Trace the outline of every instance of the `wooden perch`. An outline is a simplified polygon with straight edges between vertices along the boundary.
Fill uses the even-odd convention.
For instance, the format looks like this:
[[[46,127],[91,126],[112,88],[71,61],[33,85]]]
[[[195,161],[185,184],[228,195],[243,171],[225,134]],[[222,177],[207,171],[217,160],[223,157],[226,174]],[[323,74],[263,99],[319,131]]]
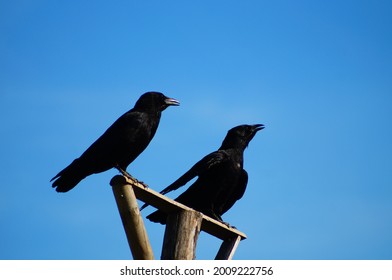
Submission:
[[[163,247],[162,258],[171,259],[194,259],[194,251],[196,245],[196,241],[200,230],[212,235],[224,241],[223,242],[215,259],[231,259],[240,240],[246,239],[246,235],[234,228],[232,228],[214,219],[194,210],[163,195],[149,188],[142,184],[127,177],[117,175],[111,179],[111,184],[114,190],[116,186],[123,186],[126,188],[132,189],[136,198],[168,214],[168,220],[165,233],[165,239]],[[177,245],[171,243],[166,239],[170,237],[177,236],[181,228],[173,225],[187,224],[195,232],[187,235],[189,240],[177,240]],[[178,251],[185,246],[191,246],[192,250],[187,250],[188,254],[169,251],[176,247]],[[138,220],[142,219],[138,211],[137,213],[138,219],[126,226],[138,226],[142,225],[144,230],[143,223]],[[133,234],[131,230],[126,230],[126,234]],[[132,237],[128,237],[128,241],[132,242]],[[145,234],[145,230],[140,234],[141,237]],[[140,241],[145,242],[144,236]],[[165,245],[168,241],[171,245]],[[127,225],[123,221],[124,227]],[[131,249],[134,247],[130,244]]]

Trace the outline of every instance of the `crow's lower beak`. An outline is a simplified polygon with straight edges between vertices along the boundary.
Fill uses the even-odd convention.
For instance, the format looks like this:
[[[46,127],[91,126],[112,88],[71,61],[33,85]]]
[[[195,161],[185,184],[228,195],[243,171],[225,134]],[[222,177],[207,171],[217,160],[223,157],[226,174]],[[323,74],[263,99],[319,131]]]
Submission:
[[[181,103],[177,100],[173,98],[167,98],[166,97],[165,102],[168,106],[179,106],[180,104]]]

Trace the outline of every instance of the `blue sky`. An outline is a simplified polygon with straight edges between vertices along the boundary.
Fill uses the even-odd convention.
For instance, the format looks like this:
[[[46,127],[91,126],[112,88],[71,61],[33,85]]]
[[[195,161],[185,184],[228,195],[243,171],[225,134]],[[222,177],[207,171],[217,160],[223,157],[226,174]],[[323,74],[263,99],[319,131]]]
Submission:
[[[42,1],[17,0],[0,2],[0,112],[1,126],[0,165],[2,185],[0,189],[0,259],[127,259],[131,257],[109,182],[118,173],[114,170],[88,177],[69,193],[59,194],[52,189],[49,180],[85,150],[117,118],[132,107],[139,96],[146,91],[157,90],[181,101],[181,106],[167,109],[163,114],[157,134],[145,152],[127,170],[154,189],[160,190],[170,184],[202,157],[219,147],[228,129],[239,124],[263,123],[267,127],[253,139],[245,153],[245,168],[250,175],[246,195],[222,218],[248,235],[248,239],[240,243],[235,259],[392,259],[392,73],[392,3],[388,1],[113,1]],[[197,255],[199,259],[213,259],[220,244],[219,240],[202,233],[199,239]],[[164,230],[162,226],[145,221],[156,258],[159,258]],[[142,215],[150,213],[153,208],[147,208]],[[181,191],[169,195],[175,198]]]

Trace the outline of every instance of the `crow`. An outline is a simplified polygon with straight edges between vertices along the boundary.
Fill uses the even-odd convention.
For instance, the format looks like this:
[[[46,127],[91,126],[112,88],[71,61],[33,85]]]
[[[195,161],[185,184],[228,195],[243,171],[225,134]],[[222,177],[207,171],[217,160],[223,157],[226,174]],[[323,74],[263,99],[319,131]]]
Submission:
[[[209,154],[203,158],[184,174],[160,193],[165,194],[171,191],[178,189],[198,175],[198,178],[189,188],[174,200],[187,206],[219,221],[227,225],[229,225],[223,221],[221,216],[231,208],[237,200],[243,196],[248,182],[248,174],[243,168],[243,154],[246,147],[258,131],[263,129],[265,125],[259,124],[254,125],[243,125],[237,126],[229,130],[220,148],[216,151]],[[167,214],[158,210],[147,216],[150,221],[165,224],[166,222]],[[148,204],[144,204],[141,209],[145,208]]]
[[[83,179],[91,174],[103,172],[115,167],[124,175],[130,176],[126,171],[127,166],[134,161],[144,150],[148,145],[156,132],[161,116],[161,112],[171,105],[178,106],[180,102],[175,99],[166,97],[165,95],[159,92],[147,92],[140,96],[133,109],[130,110],[117,119],[80,157],[76,159],[68,166],[51,179],[51,183],[54,179],[52,186],[58,192],[66,192],[72,189]]]

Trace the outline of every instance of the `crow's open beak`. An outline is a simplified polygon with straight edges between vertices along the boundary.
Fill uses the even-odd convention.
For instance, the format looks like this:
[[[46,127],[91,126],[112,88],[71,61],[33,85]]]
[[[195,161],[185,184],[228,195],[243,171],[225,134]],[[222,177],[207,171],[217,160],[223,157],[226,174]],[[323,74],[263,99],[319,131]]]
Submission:
[[[180,104],[181,103],[177,100],[173,98],[167,98],[166,97],[165,102],[168,106],[179,106]]]
[[[262,124],[257,124],[252,126],[254,131],[256,132],[261,130],[265,128],[266,127]]]

